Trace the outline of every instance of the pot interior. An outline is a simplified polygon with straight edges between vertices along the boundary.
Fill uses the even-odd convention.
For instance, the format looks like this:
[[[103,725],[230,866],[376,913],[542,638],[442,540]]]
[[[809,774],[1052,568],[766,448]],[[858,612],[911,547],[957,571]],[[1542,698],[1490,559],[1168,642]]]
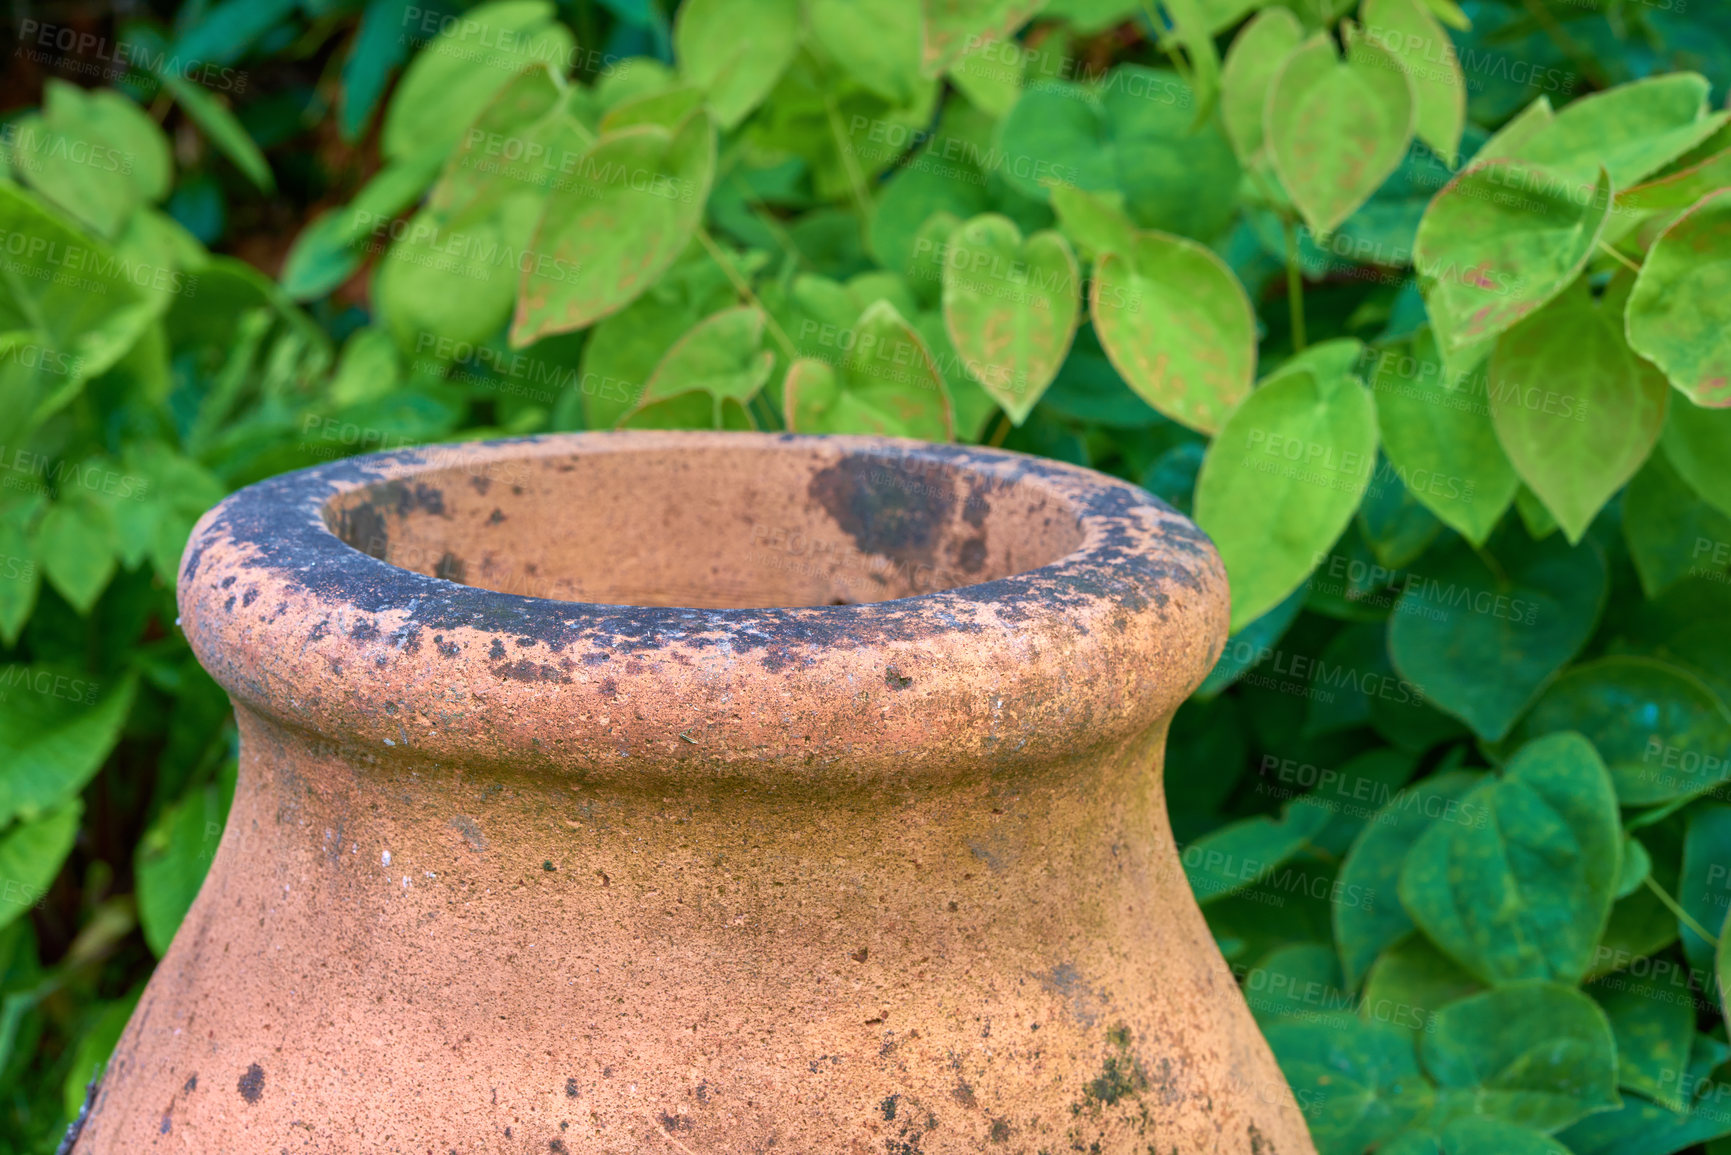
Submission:
[[[467,585],[524,596],[604,604],[706,608],[768,608],[862,603],[914,596],[1006,577],[1058,561],[1082,545],[1083,531],[1076,509],[1034,477],[1007,479],[961,461],[892,451],[824,450],[741,435],[739,445],[623,447],[555,454],[529,452],[503,458],[463,451],[406,478],[371,484],[336,496],[323,508],[325,522],[344,542],[390,564]]]

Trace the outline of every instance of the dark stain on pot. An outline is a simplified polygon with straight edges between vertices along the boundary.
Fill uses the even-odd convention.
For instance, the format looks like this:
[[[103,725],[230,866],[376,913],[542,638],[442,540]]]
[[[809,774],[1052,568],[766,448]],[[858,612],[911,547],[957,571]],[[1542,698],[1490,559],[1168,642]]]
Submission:
[[[308,635],[308,643],[316,643],[322,640],[329,633],[329,619],[325,618],[316,623]]]
[[[192,1073],[183,1085],[183,1093],[190,1093],[196,1090],[198,1085],[198,1078],[196,1073]]]
[[[880,456],[855,454],[813,475],[807,492],[853,540],[863,554],[888,556],[900,561],[916,560],[930,565],[955,505],[953,492],[935,485],[900,481],[893,466]]]
[[[989,1136],[990,1140],[995,1143],[1007,1142],[1011,1134],[1011,1127],[1007,1119],[1000,1118],[992,1120]]]
[[[489,651],[489,658],[496,660],[504,660],[507,656],[507,652],[505,648],[503,640],[499,638],[494,638],[491,643]]]
[[[912,677],[901,674],[897,667],[892,665],[886,668],[885,683],[890,689],[903,690],[913,685]]]
[[[260,1065],[254,1061],[240,1077],[237,1085],[239,1094],[249,1104],[256,1104],[262,1096],[265,1078],[265,1073]]]
[[[555,1138],[549,1141],[549,1151],[557,1155],[568,1155],[568,1149],[565,1143],[561,1139]]]
[[[975,1092],[971,1086],[963,1080],[959,1080],[956,1086],[951,1093],[953,1098],[965,1108],[972,1109],[977,1105]]]
[[[447,658],[453,658],[457,656],[461,649],[455,642],[447,642],[442,634],[438,634],[434,636],[435,646],[441,655]]]
[[[259,589],[255,586],[249,586],[244,592],[241,601],[242,608],[250,607],[259,596]]]
[[[1251,1155],[1278,1155],[1275,1145],[1262,1134],[1255,1124],[1251,1122],[1248,1126],[1247,1134],[1251,1145]]]
[[[657,1117],[664,1131],[670,1134],[677,1132],[688,1132],[692,1130],[692,1121],[682,1115],[677,1116],[667,1112],[661,1112]]]
[[[1092,1027],[1097,1019],[1100,1004],[1108,1001],[1105,996],[1089,987],[1074,964],[1064,963],[1055,966],[1048,972],[1035,976],[1042,988],[1064,999],[1072,1016],[1085,1027]]]
[[[434,577],[460,584],[465,581],[465,565],[453,552],[445,551],[434,565]]]
[[[361,619],[351,629],[350,636],[353,640],[365,642],[376,639],[379,635],[379,631],[375,622],[370,619]]]
[[[565,1084],[565,1095],[569,1098],[577,1098],[579,1093],[578,1082],[575,1077],[568,1077]]]
[[[880,1108],[885,1121],[893,1121],[896,1117],[900,1096],[899,1094],[892,1094],[881,1101]]]

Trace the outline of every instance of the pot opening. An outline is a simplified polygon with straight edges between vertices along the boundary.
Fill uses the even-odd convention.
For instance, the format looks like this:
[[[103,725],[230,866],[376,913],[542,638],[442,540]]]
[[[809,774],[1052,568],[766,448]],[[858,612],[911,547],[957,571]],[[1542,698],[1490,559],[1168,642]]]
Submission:
[[[1084,534],[1077,510],[1033,475],[1010,481],[957,461],[889,451],[814,450],[809,443],[655,446],[489,459],[454,455],[406,478],[364,486],[335,496],[323,509],[324,522],[344,543],[395,566],[462,584],[523,596],[602,604],[722,609],[854,604],[910,597],[1011,576],[1061,560],[1081,546]]]

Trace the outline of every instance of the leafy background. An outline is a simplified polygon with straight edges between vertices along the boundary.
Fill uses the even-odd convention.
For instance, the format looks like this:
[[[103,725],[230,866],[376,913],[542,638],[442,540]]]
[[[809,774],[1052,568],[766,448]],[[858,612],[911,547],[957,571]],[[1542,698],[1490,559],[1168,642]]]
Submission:
[[[1197,518],[1228,561],[1236,630],[1218,667],[1173,723],[1166,788],[1186,872],[1326,1155],[1731,1152],[1731,1070],[1714,954],[1731,896],[1731,413],[1731,129],[1731,14],[1703,0],[1162,0],[686,0],[505,0],[480,6],[345,0],[213,0],[174,6],[65,4],[14,19],[0,98],[0,1074],[0,1151],[53,1151],[203,878],[234,790],[235,738],[226,702],[175,632],[173,574],[192,520],[229,490],[287,469],[408,443],[622,425],[886,432],[991,443],[1087,464],[1141,484]]]

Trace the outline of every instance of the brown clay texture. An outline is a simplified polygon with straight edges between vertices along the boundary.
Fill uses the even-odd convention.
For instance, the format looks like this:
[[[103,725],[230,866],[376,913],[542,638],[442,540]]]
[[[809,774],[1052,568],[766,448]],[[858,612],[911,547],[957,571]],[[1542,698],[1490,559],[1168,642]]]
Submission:
[[[1162,804],[1161,756],[1167,720],[1219,654],[1227,630],[1227,584],[1211,544],[1186,520],[1139,489],[1075,467],[1004,452],[879,439],[685,433],[602,433],[425,449],[344,461],[250,486],[204,516],[181,563],[181,621],[197,655],[234,698],[242,740],[239,792],[208,878],[119,1043],[76,1153],[454,1152],[1315,1155],[1300,1115],[1189,892]]]

